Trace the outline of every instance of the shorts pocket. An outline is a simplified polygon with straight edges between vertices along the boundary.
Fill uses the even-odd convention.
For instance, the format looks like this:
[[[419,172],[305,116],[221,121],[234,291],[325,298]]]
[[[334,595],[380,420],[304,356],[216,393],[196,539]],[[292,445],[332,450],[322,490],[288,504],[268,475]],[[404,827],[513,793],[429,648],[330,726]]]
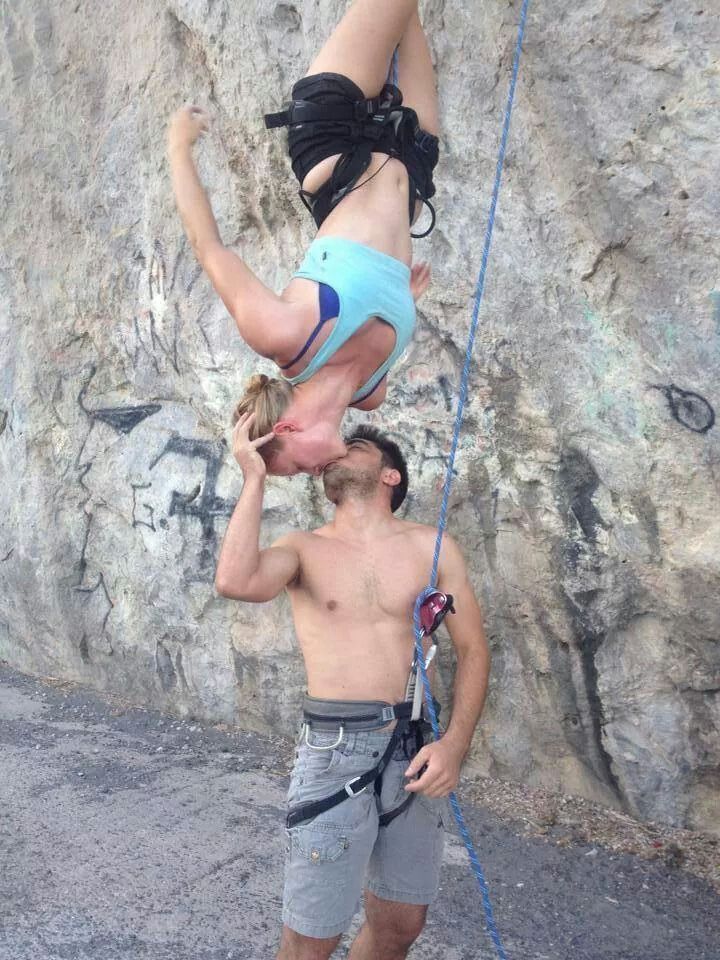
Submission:
[[[305,746],[302,751],[303,780],[313,780],[331,774],[340,764],[345,756],[341,749],[310,749]]]
[[[309,824],[292,828],[288,830],[292,851],[312,863],[335,862],[350,848],[350,840],[345,831],[345,826],[336,823],[314,821]]]
[[[419,792],[416,796],[417,801],[427,814],[429,819],[437,824],[437,827],[442,828],[447,824],[447,797],[433,798],[428,797]]]

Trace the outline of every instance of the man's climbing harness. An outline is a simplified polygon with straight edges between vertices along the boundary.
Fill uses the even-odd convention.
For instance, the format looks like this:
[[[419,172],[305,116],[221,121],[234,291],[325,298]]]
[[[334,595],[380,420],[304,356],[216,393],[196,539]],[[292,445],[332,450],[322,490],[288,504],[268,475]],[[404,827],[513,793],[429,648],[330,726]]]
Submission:
[[[468,386],[469,374],[483,293],[507,143],[511,116],[518,74],[529,0],[523,0],[514,55],[511,81],[506,106],[491,202],[485,236],[480,270],[475,290],[473,310],[459,393],[452,440],[447,466],[439,517],[437,536],[429,585],[416,600],[414,611],[415,645],[414,669],[421,677],[427,711],[436,741],[440,738],[440,731],[426,668],[428,661],[423,648],[424,628],[422,620],[423,607],[428,597],[436,591],[439,561],[443,535],[447,524],[447,510],[454,474],[454,464],[462,426]],[[506,960],[506,955],[495,923],[486,880],[463,817],[456,794],[452,792],[449,799],[461,835],[467,849],[473,871],[480,887],[488,931],[493,941],[500,960]]]
[[[289,829],[311,820],[341,803],[357,796],[372,785],[377,795],[381,793],[383,773],[401,742],[409,759],[409,746],[411,741],[414,754],[424,745],[423,728],[428,729],[427,720],[421,716],[412,718],[413,703],[410,699],[393,705],[382,701],[338,701],[318,699],[306,695],[303,705],[303,739],[308,748],[326,751],[340,745],[345,734],[380,728],[395,720],[396,724],[381,758],[371,769],[347,781],[341,789],[326,797],[294,807],[287,813],[286,824]],[[385,827],[408,808],[415,795],[411,793],[398,807],[379,815],[379,827]],[[308,736],[311,730],[320,732],[339,730],[334,744],[313,745]]]

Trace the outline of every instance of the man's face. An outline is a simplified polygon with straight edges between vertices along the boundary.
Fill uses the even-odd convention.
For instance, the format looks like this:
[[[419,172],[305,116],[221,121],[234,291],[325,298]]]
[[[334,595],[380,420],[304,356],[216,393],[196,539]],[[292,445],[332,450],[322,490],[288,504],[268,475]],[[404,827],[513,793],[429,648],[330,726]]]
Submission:
[[[361,499],[368,499],[375,495],[381,482],[383,468],[381,451],[370,441],[359,439],[351,439],[347,444],[345,457],[329,462],[322,474],[325,493],[327,498],[337,505],[349,496]]]

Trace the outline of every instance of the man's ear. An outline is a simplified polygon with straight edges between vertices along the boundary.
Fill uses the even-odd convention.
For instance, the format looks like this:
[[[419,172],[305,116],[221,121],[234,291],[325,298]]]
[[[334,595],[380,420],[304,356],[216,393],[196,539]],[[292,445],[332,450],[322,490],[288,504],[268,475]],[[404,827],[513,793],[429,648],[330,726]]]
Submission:
[[[384,468],[382,476],[383,482],[392,487],[397,486],[401,481],[401,475],[399,471],[393,468]]]
[[[297,432],[299,429],[296,424],[291,421],[281,420],[274,425],[273,429],[274,435],[282,435]]]

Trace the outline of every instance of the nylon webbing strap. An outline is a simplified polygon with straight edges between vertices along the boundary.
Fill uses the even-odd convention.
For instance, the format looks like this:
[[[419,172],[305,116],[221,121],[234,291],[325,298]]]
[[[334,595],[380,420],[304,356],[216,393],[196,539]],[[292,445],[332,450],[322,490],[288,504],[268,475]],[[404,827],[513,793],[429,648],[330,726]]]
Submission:
[[[287,103],[282,111],[264,114],[265,127],[269,129],[278,128],[295,124],[323,121],[365,121],[377,115],[382,119],[394,104],[384,101],[379,97],[371,99],[337,104],[325,104],[304,100],[297,100]]]

